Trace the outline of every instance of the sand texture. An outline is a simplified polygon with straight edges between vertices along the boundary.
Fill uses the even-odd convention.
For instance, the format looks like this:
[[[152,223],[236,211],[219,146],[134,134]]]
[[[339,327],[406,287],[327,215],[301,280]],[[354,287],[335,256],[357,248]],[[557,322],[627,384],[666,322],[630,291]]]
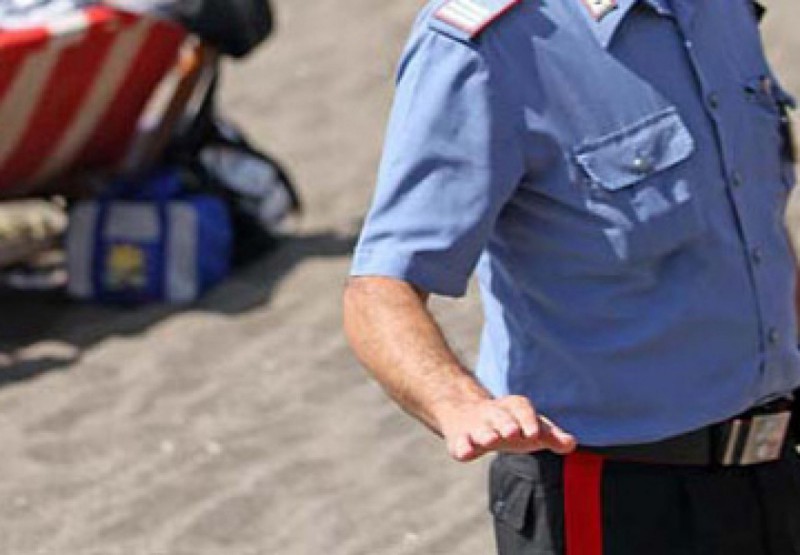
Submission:
[[[370,198],[397,57],[419,2],[408,0],[274,0],[280,27],[271,42],[247,62],[228,65],[221,106],[259,143],[290,167],[306,200],[306,215],[296,235],[273,255],[239,273],[200,302],[181,310],[157,307],[128,311],[71,304],[54,295],[0,297],[0,555],[487,555],[494,552],[484,492],[485,462],[465,466],[450,462],[439,442],[395,408],[353,362],[340,329],[340,294],[354,238]],[[800,93],[800,16],[793,0],[774,0],[768,26],[772,56],[790,89]],[[465,302],[436,302],[445,327],[465,359],[473,360],[480,320],[475,292]]]

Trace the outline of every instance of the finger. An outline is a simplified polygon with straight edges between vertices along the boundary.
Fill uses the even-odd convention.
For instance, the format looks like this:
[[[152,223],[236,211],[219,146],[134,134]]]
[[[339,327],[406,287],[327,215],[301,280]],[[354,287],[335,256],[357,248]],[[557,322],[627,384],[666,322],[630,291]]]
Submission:
[[[523,432],[521,425],[513,415],[505,407],[495,406],[488,417],[489,423],[503,440],[507,440],[522,436]]]
[[[488,423],[478,425],[471,430],[469,436],[475,446],[487,450],[493,449],[502,439],[500,434]]]
[[[483,454],[482,450],[478,449],[472,442],[467,434],[462,434],[448,441],[448,450],[452,458],[459,462],[468,462],[477,458]]]
[[[535,409],[527,398],[516,396],[502,398],[501,403],[517,422],[522,431],[522,435],[526,438],[535,438],[540,432],[540,426]]]
[[[539,416],[541,430],[540,441],[543,446],[559,454],[566,454],[576,450],[577,442],[574,436],[566,432],[544,416]]]

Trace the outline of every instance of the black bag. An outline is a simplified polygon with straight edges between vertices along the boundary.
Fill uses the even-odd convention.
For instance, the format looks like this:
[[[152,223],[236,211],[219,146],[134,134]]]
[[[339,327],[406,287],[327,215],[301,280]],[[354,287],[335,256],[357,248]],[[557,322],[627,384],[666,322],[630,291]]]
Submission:
[[[273,27],[272,12],[268,0],[182,0],[177,3],[178,16],[182,24],[195,34],[216,47],[224,54],[236,57],[244,57],[269,36]]]
[[[190,172],[206,190],[220,195],[228,201],[234,230],[233,265],[238,267],[253,261],[273,248],[282,235],[281,225],[288,216],[303,212],[300,197],[288,172],[277,160],[251,143],[237,127],[226,122],[218,116],[216,106],[218,74],[211,81],[197,106],[173,138],[165,155],[165,160]]]
[[[244,136],[239,129],[220,119],[214,121],[214,132],[208,137],[196,156],[196,160],[219,192],[228,198],[236,238],[234,250],[234,264],[238,266],[248,263],[273,247],[276,239],[281,235],[282,224],[290,215],[301,213],[302,207],[298,193],[286,169],[273,157],[252,145]]]
[[[274,247],[281,236],[284,222],[293,214],[299,214],[302,210],[301,202],[293,181],[284,167],[276,159],[256,147],[246,139],[239,129],[213,115],[209,119],[201,118],[203,125],[198,125],[194,137],[174,146],[169,159],[190,171],[207,190],[223,197],[227,202],[230,212],[234,231],[233,266],[239,267],[259,258]]]

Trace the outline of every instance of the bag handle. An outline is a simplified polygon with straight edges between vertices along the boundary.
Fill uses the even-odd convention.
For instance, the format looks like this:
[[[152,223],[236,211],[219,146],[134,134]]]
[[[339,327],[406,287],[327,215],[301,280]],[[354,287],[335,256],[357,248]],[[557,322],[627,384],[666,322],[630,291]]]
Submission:
[[[153,173],[149,175],[133,179],[120,179],[113,182],[100,194],[97,200],[101,205],[117,200],[164,202],[181,196],[183,189],[183,179],[178,169],[168,168]]]

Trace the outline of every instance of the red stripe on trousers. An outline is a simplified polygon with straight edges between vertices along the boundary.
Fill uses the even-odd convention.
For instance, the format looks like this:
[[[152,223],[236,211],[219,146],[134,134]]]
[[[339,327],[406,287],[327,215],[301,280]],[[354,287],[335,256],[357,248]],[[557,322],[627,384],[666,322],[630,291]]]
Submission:
[[[602,512],[601,485],[604,460],[602,456],[583,452],[576,452],[566,457],[564,463],[564,500],[566,555],[602,555],[603,547]]]

